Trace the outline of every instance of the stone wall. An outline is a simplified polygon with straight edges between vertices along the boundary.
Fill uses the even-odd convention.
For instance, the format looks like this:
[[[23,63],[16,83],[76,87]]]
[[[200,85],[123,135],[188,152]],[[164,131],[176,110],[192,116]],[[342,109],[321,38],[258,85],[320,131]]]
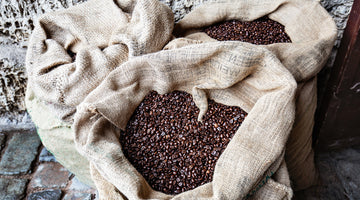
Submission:
[[[25,129],[32,128],[33,126],[30,119],[25,110],[24,99],[27,79],[24,65],[27,43],[29,37],[33,29],[33,23],[37,16],[39,16],[44,13],[65,8],[80,3],[85,0],[58,0],[54,1],[40,0],[24,0],[20,1],[8,0],[1,0],[0,3],[0,83],[0,131],[12,129]]]
[[[83,2],[87,0],[56,0],[52,1],[42,0],[24,0],[20,1],[10,0],[1,0],[0,3],[0,131],[15,129],[26,129],[34,127],[25,110],[24,99],[24,94],[26,86],[26,73],[24,69],[24,63],[28,39],[33,28],[33,23],[37,17],[44,13],[66,8]],[[332,55],[323,71],[321,73],[319,84],[320,94],[322,94],[337,52],[351,7],[354,0],[321,0],[321,4],[333,17],[336,22],[338,29],[338,40],[336,41]],[[196,6],[204,2],[206,0],[184,0],[180,1],[168,0],[160,0],[171,8],[175,15],[176,22]]]

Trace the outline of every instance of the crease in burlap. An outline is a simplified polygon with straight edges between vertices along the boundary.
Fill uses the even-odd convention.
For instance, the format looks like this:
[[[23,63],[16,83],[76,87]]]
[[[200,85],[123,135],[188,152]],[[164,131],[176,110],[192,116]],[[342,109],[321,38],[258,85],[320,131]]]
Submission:
[[[314,78],[324,65],[331,51],[336,35],[336,27],[332,19],[326,11],[321,7],[317,1],[307,0],[294,0],[290,1],[278,0],[256,0],[251,2],[245,1],[220,1],[207,4],[203,4],[187,15],[176,25],[174,34],[180,37],[185,36],[188,38],[201,38],[202,41],[212,41],[205,33],[198,32],[203,28],[209,25],[222,21],[236,19],[246,21],[251,21],[267,14],[272,19],[284,25],[286,32],[293,42],[287,44],[281,43],[263,46],[274,54],[291,73],[300,86],[297,90],[296,116],[294,126],[287,144],[286,160],[294,190],[301,190],[317,183],[317,177],[318,177],[314,163],[314,157],[312,147],[312,130],[314,122],[314,117],[316,105],[316,82]]]
[[[170,39],[173,28],[173,14],[167,6],[155,0],[135,0],[129,1],[94,0],[63,10],[49,13],[42,16],[36,21],[34,30],[29,43],[26,60],[26,68],[28,75],[28,81],[36,95],[40,99],[56,114],[62,119],[71,122],[76,107],[92,90],[96,88],[107,75],[114,69],[129,58],[136,56],[161,50]],[[76,53],[76,61],[72,60],[70,52]]]
[[[136,0],[123,1],[101,0],[93,0],[65,10],[48,13],[40,17],[36,23],[28,48],[26,62],[26,68],[28,76],[28,84],[25,101],[27,110],[36,126],[39,135],[45,147],[54,154],[57,160],[73,173],[83,182],[89,185],[94,186],[90,176],[89,163],[86,158],[80,155],[75,148],[74,141],[74,134],[71,129],[75,107],[114,69],[129,58],[140,55],[161,50],[171,37],[173,26],[173,16],[169,8],[155,0]],[[76,59],[73,63],[70,52],[76,53]]]

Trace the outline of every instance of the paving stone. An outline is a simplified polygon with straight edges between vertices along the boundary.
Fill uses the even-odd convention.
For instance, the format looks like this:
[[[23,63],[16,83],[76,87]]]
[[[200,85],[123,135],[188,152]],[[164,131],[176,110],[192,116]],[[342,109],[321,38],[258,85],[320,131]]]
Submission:
[[[92,196],[94,195],[87,193],[68,193],[64,196],[63,200],[92,200]]]
[[[28,181],[29,180],[23,179],[10,179],[0,178],[0,199],[3,200],[14,200],[23,198],[25,195],[26,185]]]
[[[294,200],[304,200],[302,199],[311,200],[330,200],[347,199],[351,200],[360,199],[360,153],[360,147],[354,147],[335,151],[325,152],[321,152],[315,157],[317,166],[319,170],[321,179],[321,184],[305,190],[301,191],[295,192],[295,196]]]
[[[0,162],[0,174],[5,175],[15,175],[20,174],[31,173],[31,163],[35,160],[37,153],[38,148],[41,142],[38,136],[35,132],[30,133],[22,133],[16,134],[11,138]]]
[[[56,158],[44,147],[41,151],[39,157],[39,161],[42,162],[56,162]]]
[[[344,150],[335,152],[330,154],[333,159],[333,166],[337,176],[340,181],[337,183],[333,183],[336,184],[341,185],[343,189],[342,193],[349,199],[360,199],[360,158],[359,160],[360,154],[360,150],[358,150],[353,148],[349,148]]]
[[[1,151],[5,144],[6,139],[6,135],[1,133],[0,134],[0,151]]]
[[[96,190],[89,186],[81,182],[75,177],[71,180],[71,183],[69,187],[69,190],[78,191],[85,192],[85,191],[89,192],[87,191],[95,192]]]
[[[59,189],[49,189],[51,190],[46,190],[38,192],[33,193],[28,196],[27,200],[60,200],[61,198],[62,191]]]
[[[69,180],[70,174],[68,170],[58,163],[50,162],[47,163],[39,164],[38,168],[34,174],[33,178],[30,182],[29,187],[32,188],[65,188]]]

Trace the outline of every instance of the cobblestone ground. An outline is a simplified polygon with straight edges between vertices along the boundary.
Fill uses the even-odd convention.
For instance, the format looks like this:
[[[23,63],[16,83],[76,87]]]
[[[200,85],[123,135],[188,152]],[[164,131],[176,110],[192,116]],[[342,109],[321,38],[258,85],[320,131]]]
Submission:
[[[0,181],[0,200],[17,200],[21,199],[32,200],[92,200],[96,199],[96,190],[82,183],[71,173],[60,164],[56,160],[42,145],[40,140],[35,130],[30,131],[24,131],[0,133]]]

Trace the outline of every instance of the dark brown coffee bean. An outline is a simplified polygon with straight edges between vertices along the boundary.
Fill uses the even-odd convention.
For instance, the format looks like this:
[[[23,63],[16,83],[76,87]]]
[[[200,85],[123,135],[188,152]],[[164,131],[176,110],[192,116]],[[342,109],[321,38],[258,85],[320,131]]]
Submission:
[[[276,43],[290,43],[291,41],[289,37],[285,31],[285,27],[279,23],[270,19],[267,17],[263,17],[256,20],[248,22],[244,22],[236,20],[227,21],[212,25],[202,30],[211,37],[220,41],[235,40],[240,41],[247,42],[258,45],[266,45]]]
[[[167,94],[160,95],[155,92],[148,94],[135,111],[128,123],[125,132],[121,132],[120,141],[124,154],[133,165],[143,176],[153,189],[169,194],[177,194],[197,187],[211,181],[214,172],[214,168],[217,160],[226,147],[246,116],[248,114],[238,107],[231,107],[216,103],[212,100],[207,101],[209,102],[208,110],[201,123],[196,120],[200,110],[195,105],[190,94],[178,91]]]

